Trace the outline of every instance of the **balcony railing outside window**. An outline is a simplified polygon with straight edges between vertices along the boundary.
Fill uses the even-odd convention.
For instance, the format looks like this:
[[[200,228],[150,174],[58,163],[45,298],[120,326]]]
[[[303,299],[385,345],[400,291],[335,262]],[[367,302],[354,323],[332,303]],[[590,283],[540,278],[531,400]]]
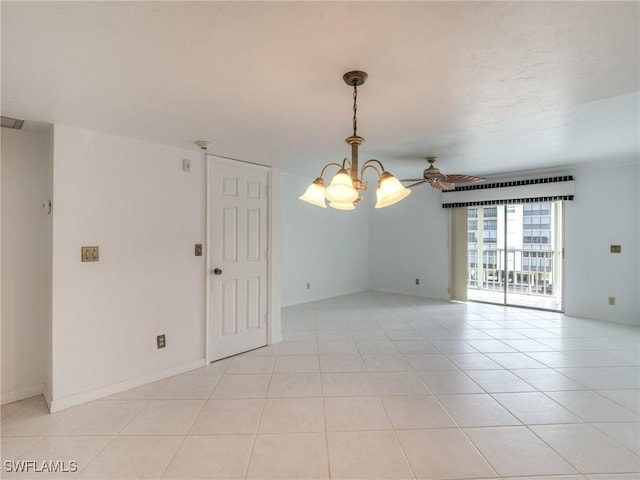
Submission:
[[[482,264],[478,265],[478,250],[469,248],[468,252],[469,256],[469,262],[467,284],[469,288],[500,291],[504,291],[505,278],[507,283],[507,291],[513,293],[548,296],[554,296],[553,281],[553,265],[557,253],[552,250],[507,249],[507,266],[505,270],[504,259],[504,249],[495,249],[485,248],[482,252]]]

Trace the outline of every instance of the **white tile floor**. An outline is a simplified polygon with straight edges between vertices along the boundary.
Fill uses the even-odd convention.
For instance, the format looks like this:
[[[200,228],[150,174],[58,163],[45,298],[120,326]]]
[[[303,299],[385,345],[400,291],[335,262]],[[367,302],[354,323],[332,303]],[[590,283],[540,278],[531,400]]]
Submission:
[[[454,304],[406,296],[366,292],[288,308],[282,312],[285,342],[211,364],[210,366],[55,414],[48,414],[41,396],[2,407],[2,478],[82,478],[105,479],[154,478],[191,479],[490,479],[495,478],[621,480],[640,479],[640,333],[638,328],[566,317],[560,314],[479,304]],[[6,460],[76,460],[78,472],[65,474],[8,474]]]

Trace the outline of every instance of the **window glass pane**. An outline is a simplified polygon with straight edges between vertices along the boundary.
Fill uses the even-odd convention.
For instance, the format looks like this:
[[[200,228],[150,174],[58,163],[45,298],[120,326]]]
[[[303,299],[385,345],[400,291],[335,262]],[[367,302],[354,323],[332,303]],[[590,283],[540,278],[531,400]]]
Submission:
[[[558,225],[562,214],[558,202],[540,202],[480,207],[469,207],[468,212],[468,272],[467,293],[468,299],[555,309],[560,309],[561,285],[556,285],[555,278],[561,278],[561,232],[554,233],[554,225]],[[540,301],[539,296],[547,297]],[[503,242],[507,242],[506,251]]]

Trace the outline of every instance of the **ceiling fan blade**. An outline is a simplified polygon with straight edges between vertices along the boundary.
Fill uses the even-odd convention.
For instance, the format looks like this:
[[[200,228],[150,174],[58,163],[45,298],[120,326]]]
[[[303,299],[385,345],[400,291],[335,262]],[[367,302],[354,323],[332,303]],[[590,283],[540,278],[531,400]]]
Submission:
[[[446,191],[447,190],[452,190],[456,187],[454,183],[445,182],[441,180],[431,180],[433,181],[429,181],[430,185],[434,188],[440,190]]]
[[[427,181],[423,178],[416,178],[414,179],[401,179],[398,181],[403,182],[420,182]]]
[[[482,181],[487,179],[484,177],[479,177],[468,175],[453,174],[451,175],[447,175],[444,181],[448,183],[452,183],[456,184],[461,183],[473,183]]]
[[[407,188],[411,188],[428,182],[429,181],[425,179],[421,179],[415,183],[410,184],[405,186]],[[403,181],[414,181],[412,180],[400,180]],[[416,180],[418,180],[417,178]]]

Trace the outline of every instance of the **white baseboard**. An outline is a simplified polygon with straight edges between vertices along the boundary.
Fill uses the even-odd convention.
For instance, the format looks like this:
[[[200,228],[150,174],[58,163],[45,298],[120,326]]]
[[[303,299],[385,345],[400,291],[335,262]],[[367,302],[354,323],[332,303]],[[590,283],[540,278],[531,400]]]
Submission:
[[[282,302],[281,307],[282,308],[290,307],[323,300],[333,298],[369,291],[369,289],[359,289],[355,290],[350,290],[331,293],[313,295],[309,295],[308,297],[291,300],[286,300]]]
[[[428,292],[423,292],[407,289],[408,290],[398,289],[371,289],[372,292],[387,293],[405,295],[433,300],[445,301],[447,302],[451,300],[447,297],[438,297],[438,296]]]
[[[0,394],[0,405],[4,405],[10,403],[18,401],[35,396],[43,394],[44,385],[40,384],[30,387],[11,392],[4,393]]]
[[[59,399],[52,399],[49,404],[50,412],[52,413],[85,403],[112,395],[143,385],[157,381],[201,367],[206,365],[205,358],[197,360],[146,375],[89,391]]]
[[[617,317],[607,316],[599,316],[591,314],[588,312],[575,312],[564,310],[563,317],[579,318],[598,321],[625,325],[636,326],[640,326],[640,319],[637,317],[629,317],[621,316]]]

